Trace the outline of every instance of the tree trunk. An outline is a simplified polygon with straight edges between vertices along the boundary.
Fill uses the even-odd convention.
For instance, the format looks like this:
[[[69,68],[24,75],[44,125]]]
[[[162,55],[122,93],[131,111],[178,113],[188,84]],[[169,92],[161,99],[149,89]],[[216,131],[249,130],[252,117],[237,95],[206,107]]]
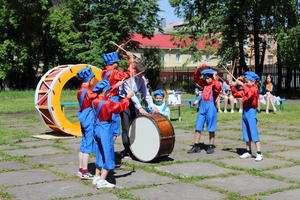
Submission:
[[[277,70],[278,78],[277,89],[279,93],[281,92],[282,88],[282,83],[281,85],[282,79],[282,69],[281,56],[279,52],[280,52],[280,46],[278,41],[277,44],[277,56],[278,54],[277,59],[277,68],[278,72]]]

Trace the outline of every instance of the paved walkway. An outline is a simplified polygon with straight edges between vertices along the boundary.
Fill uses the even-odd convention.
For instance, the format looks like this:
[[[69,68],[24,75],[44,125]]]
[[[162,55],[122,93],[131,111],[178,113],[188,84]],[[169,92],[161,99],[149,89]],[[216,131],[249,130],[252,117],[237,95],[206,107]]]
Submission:
[[[173,152],[169,157],[159,162],[145,163],[128,159],[123,159],[121,168],[113,172],[109,177],[110,181],[116,183],[117,189],[98,190],[88,181],[81,181],[74,175],[77,170],[77,153],[79,148],[80,138],[53,140],[41,140],[33,138],[24,138],[20,140],[15,140],[11,145],[0,145],[0,199],[45,200],[53,199],[60,200],[66,199],[77,200],[110,199],[168,199],[172,200],[193,199],[213,200],[224,199],[248,199],[291,200],[299,199],[300,193],[300,139],[293,139],[300,135],[300,127],[294,126],[285,131],[283,125],[275,125],[261,128],[262,148],[265,159],[261,162],[255,162],[254,158],[242,160],[237,155],[245,150],[241,140],[240,121],[234,122],[217,124],[220,130],[216,142],[217,146],[215,154],[208,155],[205,151],[194,154],[185,153],[190,147],[193,136],[192,132],[175,128],[176,136],[176,144]],[[119,138],[116,144],[116,151],[120,151],[122,146]],[[91,158],[90,168],[93,169],[94,158]],[[208,140],[206,133],[204,139]]]

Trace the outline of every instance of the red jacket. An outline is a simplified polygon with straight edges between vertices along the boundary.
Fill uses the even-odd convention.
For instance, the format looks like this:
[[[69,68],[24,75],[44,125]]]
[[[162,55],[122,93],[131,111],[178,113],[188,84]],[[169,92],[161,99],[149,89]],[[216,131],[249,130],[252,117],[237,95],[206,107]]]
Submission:
[[[222,88],[222,86],[220,82],[216,79],[213,79],[212,83],[208,84],[207,83],[206,81],[200,78],[201,76],[200,71],[202,70],[200,69],[199,69],[194,72],[194,79],[196,83],[197,84],[202,87],[203,87],[203,93],[202,93],[204,101],[210,101],[210,97],[213,90],[213,96],[215,102]]]
[[[80,97],[84,89],[88,89],[88,90],[85,95],[82,105],[81,110],[83,110],[92,106],[92,101],[97,97],[97,93],[91,92],[93,91],[89,88],[87,83],[82,83],[82,84],[77,93],[77,98],[79,103],[80,101]]]
[[[128,69],[124,72],[125,71],[118,70],[111,66],[106,66],[106,68],[102,73],[102,79],[104,79],[105,75],[108,72],[106,71],[110,71],[110,74],[109,74],[107,79],[112,87],[119,81],[120,81],[124,79],[130,78],[132,72],[132,75],[134,75],[134,62],[130,62]],[[119,90],[117,89],[113,91],[112,91],[110,95],[111,96],[118,96],[119,94]]]
[[[243,100],[243,108],[257,108],[259,95],[258,93],[258,89],[256,85],[251,86],[243,85],[241,86],[243,90],[239,91],[236,88],[236,87],[231,86],[231,89],[234,97],[237,98],[242,98]]]
[[[105,101],[103,104],[98,116],[99,121],[106,121],[111,122],[112,120],[112,113],[117,114],[118,114],[124,111],[128,108],[130,101],[130,99],[126,97],[120,102],[113,102],[107,99],[109,98],[102,96],[99,95],[93,102],[95,107],[95,111],[98,107],[98,105],[102,100],[106,100]]]

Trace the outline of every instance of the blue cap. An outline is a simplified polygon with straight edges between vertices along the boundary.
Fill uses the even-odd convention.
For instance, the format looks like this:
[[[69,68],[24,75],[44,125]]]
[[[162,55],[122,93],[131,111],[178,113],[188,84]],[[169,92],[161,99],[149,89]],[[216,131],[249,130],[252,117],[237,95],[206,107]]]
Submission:
[[[202,73],[200,74],[205,75],[211,75],[215,73],[217,71],[210,69],[206,69],[200,72]]]
[[[163,91],[161,90],[155,90],[153,94],[155,96],[159,95],[160,96],[164,97],[165,96]]]
[[[81,79],[82,82],[86,82],[95,76],[95,75],[92,71],[91,67],[86,67],[77,72],[77,76],[80,80]]]
[[[245,74],[245,78],[246,78],[255,82],[259,82],[260,81],[260,77],[255,73],[251,71],[248,71],[243,74]]]
[[[92,91],[94,92],[101,93],[102,93],[112,88],[110,85],[110,82],[106,80],[102,80],[98,82]]]
[[[119,62],[120,61],[118,52],[112,52],[110,53],[104,54],[102,57],[102,61],[105,62],[106,65],[110,65],[116,62]]]

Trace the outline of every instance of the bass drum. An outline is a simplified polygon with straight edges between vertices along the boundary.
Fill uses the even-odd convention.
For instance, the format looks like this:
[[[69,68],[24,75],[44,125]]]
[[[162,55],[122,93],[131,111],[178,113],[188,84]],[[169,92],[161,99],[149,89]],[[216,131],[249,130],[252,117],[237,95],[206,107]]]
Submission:
[[[102,70],[96,67],[85,64],[80,64],[76,65],[62,65],[51,69],[46,73],[43,76],[40,80],[36,88],[34,100],[36,109],[47,126],[58,133],[74,135],[75,136],[81,136],[80,122],[78,121],[74,123],[70,122],[66,117],[61,107],[60,99],[62,90],[66,83],[72,78],[76,76],[77,72],[86,67],[91,67],[93,72],[95,73],[95,78],[94,85],[101,80]],[[76,95],[76,93],[73,94]]]
[[[175,141],[175,135],[173,127],[170,121],[164,116],[160,114],[153,114],[148,116],[144,115],[138,116],[131,124],[129,130],[130,149],[133,155],[139,160],[143,162],[149,162],[157,158],[167,156],[172,152],[174,147]]]

